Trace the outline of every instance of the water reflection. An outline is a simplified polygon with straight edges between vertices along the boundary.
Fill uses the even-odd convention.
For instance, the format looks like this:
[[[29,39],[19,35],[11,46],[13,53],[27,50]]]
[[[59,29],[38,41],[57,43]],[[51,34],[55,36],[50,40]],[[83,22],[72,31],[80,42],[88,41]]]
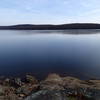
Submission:
[[[55,72],[58,73],[68,75],[77,76],[83,79],[86,78],[99,78],[100,76],[100,35],[98,30],[70,30],[64,31],[66,30],[56,31],[51,31],[45,30],[47,31],[0,31],[0,74],[3,75],[13,76],[22,75],[29,72],[32,73],[38,77],[43,77],[49,73]],[[85,34],[80,34],[82,33],[87,33]]]

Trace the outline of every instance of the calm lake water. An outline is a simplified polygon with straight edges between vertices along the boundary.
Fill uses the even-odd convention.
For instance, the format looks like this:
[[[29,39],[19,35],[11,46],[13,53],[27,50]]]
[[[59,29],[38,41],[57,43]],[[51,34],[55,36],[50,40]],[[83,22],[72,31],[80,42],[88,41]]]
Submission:
[[[47,74],[52,73],[58,73],[62,75],[67,75],[76,76],[82,79],[93,78],[100,78],[100,31],[92,30],[69,30],[63,31],[65,30],[57,31],[37,31],[27,30],[19,31],[1,30],[0,33],[0,75],[11,76],[17,76],[24,75],[27,73],[32,73],[37,77],[42,78],[46,76]]]

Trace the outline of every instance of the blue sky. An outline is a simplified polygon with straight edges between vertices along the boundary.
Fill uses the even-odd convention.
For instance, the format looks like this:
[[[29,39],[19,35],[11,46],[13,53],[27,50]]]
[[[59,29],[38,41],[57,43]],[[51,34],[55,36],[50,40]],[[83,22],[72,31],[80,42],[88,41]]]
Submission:
[[[73,23],[79,23],[81,22],[86,23],[84,22],[92,23],[92,22],[96,23],[100,23],[100,0],[1,0],[0,3],[0,25],[5,25],[22,24],[56,24]]]

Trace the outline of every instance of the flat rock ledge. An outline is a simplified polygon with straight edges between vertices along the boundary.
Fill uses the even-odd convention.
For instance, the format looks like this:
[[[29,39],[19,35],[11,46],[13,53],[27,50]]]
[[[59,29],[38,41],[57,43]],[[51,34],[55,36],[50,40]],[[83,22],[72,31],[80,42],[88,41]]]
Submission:
[[[93,79],[89,80],[81,80],[77,78],[68,76],[64,77],[62,77],[57,74],[49,74],[47,78],[45,80],[39,81],[33,76],[28,74],[29,75],[26,75],[24,79],[18,78],[10,78],[0,77],[0,100],[100,100],[100,80]]]

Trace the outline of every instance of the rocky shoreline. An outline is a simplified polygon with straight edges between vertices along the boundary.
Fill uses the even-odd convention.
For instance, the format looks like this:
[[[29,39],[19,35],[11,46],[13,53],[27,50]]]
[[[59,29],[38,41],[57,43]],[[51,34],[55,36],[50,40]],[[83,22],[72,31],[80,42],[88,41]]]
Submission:
[[[39,81],[33,76],[28,74],[27,74],[24,79],[18,78],[10,78],[0,77],[0,100],[100,100],[100,80],[93,79],[89,80],[81,80],[77,78],[68,76],[64,77],[62,77],[56,74],[49,74],[47,78],[45,80]]]

